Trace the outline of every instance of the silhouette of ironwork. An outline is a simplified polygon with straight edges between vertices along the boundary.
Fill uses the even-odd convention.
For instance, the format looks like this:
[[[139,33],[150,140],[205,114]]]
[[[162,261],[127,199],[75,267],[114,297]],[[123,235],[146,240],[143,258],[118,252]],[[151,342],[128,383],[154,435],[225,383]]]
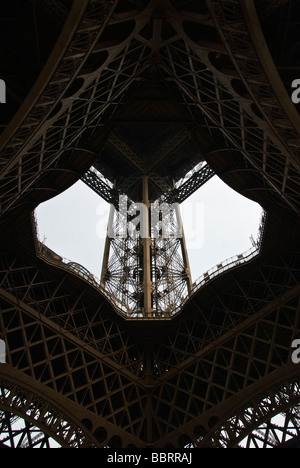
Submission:
[[[299,2],[295,0],[114,0],[42,0],[38,2],[10,0],[3,2],[0,35],[0,54],[8,100],[0,109],[0,338],[5,344],[7,364],[0,364],[0,445],[20,448],[49,447],[55,443],[62,447],[135,448],[280,447],[299,446],[299,368],[291,361],[292,343],[300,335],[300,255],[299,232],[300,196],[300,112],[291,99],[291,82],[300,75],[299,52]],[[157,202],[181,204],[215,175],[235,190],[262,205],[264,215],[257,243],[250,252],[223,262],[192,284],[184,236],[154,237],[149,207]],[[41,203],[61,193],[80,179],[111,205],[111,225],[119,233],[120,196],[130,204],[145,204],[146,237],[107,237],[102,273],[99,281],[75,261],[67,261],[38,241],[33,211]],[[166,228],[175,233],[181,229],[179,206],[169,217]]]

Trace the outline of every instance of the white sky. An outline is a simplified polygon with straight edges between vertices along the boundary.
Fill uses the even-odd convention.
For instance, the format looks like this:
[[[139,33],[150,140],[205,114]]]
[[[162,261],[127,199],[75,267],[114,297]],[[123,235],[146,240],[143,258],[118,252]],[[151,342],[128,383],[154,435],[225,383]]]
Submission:
[[[193,278],[193,282],[211,268],[230,257],[246,252],[252,245],[250,239],[251,234],[256,241],[262,210],[259,205],[239,195],[221,181],[217,176],[210,181],[182,205],[182,213]],[[109,205],[80,181],[71,188],[57,197],[39,206],[36,211],[38,222],[40,240],[46,237],[46,245],[63,257],[81,264],[97,277],[101,275],[102,260],[109,209]]]

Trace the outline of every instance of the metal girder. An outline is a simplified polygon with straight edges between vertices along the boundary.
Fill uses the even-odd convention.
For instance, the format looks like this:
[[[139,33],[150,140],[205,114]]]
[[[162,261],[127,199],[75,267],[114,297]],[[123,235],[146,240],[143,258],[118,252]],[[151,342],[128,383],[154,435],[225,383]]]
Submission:
[[[61,393],[60,402],[75,427],[85,429],[77,419],[78,415],[83,419],[91,421],[95,434],[94,443],[100,446],[107,445],[113,436],[120,435],[130,443],[136,444],[140,441],[134,434],[133,426],[140,423],[141,429],[143,420],[141,397],[145,390],[139,385],[141,371],[143,367],[140,353],[135,351],[122,330],[118,328],[117,322],[108,318],[107,311],[101,304],[96,311],[93,305],[89,312],[84,305],[84,293],[73,302],[70,295],[62,290],[62,286],[53,283],[52,299],[48,295],[51,284],[36,277],[35,281],[29,279],[31,272],[26,272],[27,280],[31,281],[30,294],[26,294],[17,287],[19,298],[23,297],[23,301],[16,305],[13,295],[1,290],[1,337],[5,332],[5,340],[10,344],[7,349],[9,367],[0,369],[0,375],[7,381],[16,382],[16,378],[21,379],[21,386],[35,379],[39,380],[41,384],[31,386],[42,401],[51,406],[51,401],[55,401],[57,392]],[[13,336],[20,333],[24,334],[24,348],[21,354],[15,353]],[[96,428],[104,427],[107,435],[101,443],[97,438]],[[59,306],[62,315],[53,321],[54,307]],[[34,290],[40,297],[34,306],[30,297]],[[19,370],[18,374],[5,376],[5,371]],[[39,428],[42,421],[44,412],[40,412],[41,419],[36,418],[36,423]],[[32,351],[39,349],[37,359],[30,357]],[[91,348],[86,348],[85,341],[95,340]],[[129,420],[127,415],[131,411],[132,431],[128,427]],[[135,369],[128,372],[129,358]],[[43,317],[39,317],[37,310],[41,306],[43,310]],[[23,378],[24,367],[28,367],[27,378]],[[16,403],[22,392],[16,391]],[[114,427],[118,424],[118,420],[120,424],[120,430],[115,431]],[[10,270],[12,275],[18,274],[16,269]],[[89,436],[86,443],[90,444],[93,437]],[[30,405],[30,399],[20,401]],[[106,398],[111,393],[111,402]],[[82,403],[85,408],[78,411]],[[123,424],[119,420],[122,412]],[[103,411],[104,418],[98,416]],[[39,415],[39,406],[35,409]],[[33,396],[33,401],[40,401]],[[60,428],[56,430],[58,437]],[[132,399],[132,405],[127,403]],[[116,349],[117,342],[120,349]],[[69,444],[67,438],[64,443]],[[76,446],[77,441],[72,439]]]
[[[166,202],[173,203],[182,203],[186,200],[212,178],[216,175],[209,165],[206,165],[196,172],[185,182],[178,188],[172,190],[169,185],[164,182],[162,178],[155,174],[150,174],[150,180],[155,182],[163,191]],[[81,179],[84,183],[97,193],[102,199],[109,203],[114,205],[117,210],[119,209],[119,197],[122,193],[117,190],[112,188],[103,180],[99,176],[95,171],[89,170]]]
[[[171,76],[176,84],[181,90],[185,97],[186,104],[190,109],[196,120],[200,120],[200,113],[205,115],[210,123],[210,131],[218,142],[219,138],[224,138],[229,148],[236,148],[252,166],[252,171],[260,173],[273,191],[290,206],[292,210],[299,214],[299,198],[294,188],[289,189],[298,178],[296,169],[290,164],[290,160],[286,155],[286,149],[281,151],[282,145],[277,141],[282,132],[273,132],[272,137],[263,121],[258,117],[258,113],[246,98],[242,99],[234,89],[236,78],[236,70],[227,71],[225,75],[210,64],[212,59],[208,52],[191,44],[190,50],[180,47],[180,57],[178,47],[171,43],[164,51],[165,55],[164,66],[166,79]],[[186,72],[191,69],[190,62],[193,61],[195,70],[201,68],[201,72],[196,74],[192,73],[194,79],[192,83]],[[257,73],[257,59],[251,62],[253,69],[253,79],[255,80],[254,74]],[[252,83],[248,82],[249,96],[256,87]],[[247,67],[247,73],[251,77],[252,67]],[[272,94],[268,89],[269,97],[265,96],[267,101]],[[294,151],[291,147],[289,151]]]
[[[80,413],[83,421],[89,419],[92,435],[102,426],[102,442],[95,442],[100,446],[108,445],[114,435],[120,438],[122,447],[129,443],[142,447],[146,441],[156,447],[163,447],[170,443],[177,447],[188,440],[193,445],[206,444],[214,421],[214,431],[229,418],[237,404],[250,401],[249,394],[256,387],[268,389],[274,378],[281,379],[284,373],[292,378],[298,367],[290,364],[291,343],[299,331],[299,270],[297,259],[293,253],[282,255],[245,277],[237,272],[229,295],[219,289],[217,295],[211,295],[209,302],[201,300],[201,290],[188,306],[185,315],[159,336],[149,348],[134,344],[134,339],[123,330],[122,322],[102,305],[95,310],[94,299],[90,302],[88,289],[79,288],[71,294],[66,280],[50,279],[35,267],[25,268],[23,262],[12,256],[1,255],[0,281],[1,305],[0,321],[1,335],[7,344],[9,369],[18,369],[18,378],[31,382],[40,381],[34,388],[37,393],[43,389],[46,400],[60,392],[60,400],[74,421],[74,415]],[[156,428],[154,433],[147,433],[144,427],[147,416],[146,390],[150,385],[147,374],[151,371],[151,422]],[[151,365],[146,373],[146,356],[150,351]],[[205,428],[205,440],[199,434],[199,426]],[[278,282],[278,275],[285,276],[285,283]],[[238,443],[240,434],[236,433],[233,440]]]
[[[129,223],[128,206],[118,206],[117,211],[112,216],[108,230],[109,234],[107,241],[109,252],[105,251],[102,279],[102,283],[108,292],[128,309],[128,319],[134,320],[142,318],[151,319],[159,318],[163,319],[170,318],[176,309],[191,291],[191,276],[188,261],[188,257],[183,239],[184,235],[181,224],[178,206],[160,220],[159,214],[163,214],[164,205],[150,204],[149,197],[149,176],[143,176],[142,184],[143,188],[143,207],[132,203],[131,208],[136,213],[140,210],[139,231],[134,225]],[[159,210],[156,221],[149,208],[153,210]],[[127,204],[128,200],[126,196],[123,203]]]
[[[299,415],[300,401],[299,380],[298,376],[293,379],[287,381],[267,392],[260,399],[255,398],[249,403],[246,409],[242,409],[236,414],[231,416],[210,438],[209,445],[216,448],[234,448],[238,447],[251,448],[282,448],[285,443],[292,439],[300,437],[299,426]]]
[[[0,412],[0,421],[1,443],[0,441],[1,448],[7,448],[22,449],[27,448],[31,449],[36,448],[54,448],[54,445],[49,436],[45,435],[41,430],[17,416],[9,412],[5,412],[2,408]]]
[[[53,448],[55,443],[55,447],[74,448],[94,448],[96,443],[91,442],[91,435],[87,435],[84,428],[80,428],[80,422],[77,426],[65,412],[36,394],[29,388],[23,388],[21,383],[12,382],[12,375],[8,375],[0,370],[0,400],[1,404],[0,419],[0,426],[1,444],[7,448]]]
[[[10,210],[19,199],[28,192],[46,170],[50,168],[64,153],[68,148],[75,146],[84,133],[86,138],[90,138],[95,129],[99,127],[99,121],[104,114],[109,111],[111,115],[125,91],[134,81],[142,70],[145,62],[145,46],[140,44],[128,58],[128,47],[124,49],[118,46],[92,72],[84,68],[95,52],[95,48],[118,2],[80,2],[75,2],[68,18],[57,47],[54,50],[38,82],[19,113],[1,137],[0,178],[3,182],[1,186],[1,210],[2,214]],[[78,55],[73,51],[79,48],[82,53]],[[18,170],[17,180],[15,176],[16,166]],[[106,56],[105,49],[102,56]]]
[[[238,72],[239,77],[253,99],[256,107],[252,106],[255,115],[254,119],[260,128],[264,129],[266,139],[270,140],[269,149],[272,145],[280,150],[284,174],[294,172],[290,164],[296,169],[295,176],[300,167],[299,146],[299,139],[300,117],[280,79],[262,32],[255,6],[252,0],[246,4],[242,2],[221,1],[214,5],[208,0],[208,6],[223,42],[225,44],[231,60]],[[277,185],[282,178],[274,175],[270,169],[270,174],[266,173],[270,182]],[[260,73],[267,78],[264,83],[250,83],[252,79]],[[243,32],[239,25],[235,28],[231,26],[242,17],[246,27]],[[241,59],[240,54],[246,51],[247,58]],[[284,189],[279,185],[282,196],[286,198]],[[254,53],[250,54],[251,48]]]
[[[150,171],[154,171],[165,158],[176,151],[176,149],[182,147],[184,143],[191,139],[191,134],[187,129],[183,129],[178,132],[170,138],[168,140],[158,151],[149,158]]]
[[[219,149],[237,154],[236,168],[256,174],[257,190],[264,191],[267,201],[282,213],[279,201],[291,210],[279,220],[286,233],[277,232],[278,224],[272,222],[267,230],[268,245],[259,243],[260,254],[247,263],[244,257],[232,263],[229,272],[222,264],[212,275],[206,274],[182,304],[181,297],[188,287],[186,266],[178,239],[152,243],[153,255],[142,256],[142,245],[119,238],[113,242],[106,280],[123,303],[146,304],[142,300],[143,289],[148,288],[149,309],[149,261],[157,284],[152,300],[165,311],[158,324],[141,313],[129,319],[100,287],[84,268],[74,264],[64,265],[52,256],[34,255],[30,233],[24,253],[17,241],[25,233],[15,231],[13,215],[1,233],[0,278],[0,337],[6,342],[8,366],[0,366],[1,426],[13,444],[13,414],[23,416],[27,422],[21,436],[32,446],[38,441],[31,434],[34,423],[45,433],[44,445],[52,434],[65,446],[135,447],[236,447],[247,437],[246,444],[275,446],[293,435],[298,436],[299,370],[291,361],[291,343],[300,335],[300,255],[297,228],[300,200],[299,155],[299,120],[277,75],[272,72],[273,65],[264,40],[252,0],[246,3],[239,0],[189,1],[184,12],[182,0],[138,2],[136,12],[118,13],[119,2],[98,1],[74,2],[59,43],[23,108],[2,137],[0,163],[1,214],[10,212],[37,187],[40,178],[55,169],[55,163],[84,136],[88,141],[124,102],[125,93],[136,80],[142,80],[146,71],[154,71],[191,117],[191,127],[205,128]],[[185,130],[166,143],[153,157],[154,182],[170,195],[158,173],[161,162],[185,142]],[[213,174],[206,166],[178,189],[182,200]],[[90,185],[109,201],[115,195],[108,184],[88,174]],[[123,40],[102,40],[108,27],[117,26]],[[140,163],[122,142],[114,142],[139,170]],[[272,417],[279,412],[286,414],[280,436]],[[147,260],[148,278],[143,277]],[[170,228],[177,229],[173,219]]]
[[[299,316],[299,285],[284,307],[279,311],[274,304],[264,308],[266,315],[256,322],[254,334],[252,323],[257,314],[242,323],[245,328],[241,329],[239,323],[241,317],[236,316],[234,325],[228,321],[228,332],[225,331],[227,318],[223,317],[222,323],[212,323],[218,316],[212,311],[204,310],[199,305],[196,318],[199,328],[208,324],[202,343],[198,343],[199,352],[198,356],[190,351],[191,343],[188,331],[192,329],[192,321],[186,330],[187,322],[182,323],[182,328],[175,330],[171,340],[170,334],[165,345],[170,351],[170,361],[160,359],[167,351],[159,349],[155,360],[160,371],[161,379],[154,392],[154,411],[159,411],[160,407],[165,406],[165,417],[160,419],[159,425],[163,444],[173,443],[175,437],[185,436],[185,443],[197,447],[213,446],[213,441],[209,438],[213,427],[215,433],[222,425],[224,415],[232,416],[232,407],[249,403],[251,397],[249,393],[252,385],[252,393],[262,395],[264,384],[267,389],[272,387],[272,372],[277,373],[277,379],[283,379],[285,370],[291,379],[297,374],[297,368],[290,363],[291,343]],[[279,327],[288,309],[296,301],[294,320],[290,328],[290,334],[284,345],[283,333],[279,336],[279,328],[273,329],[275,322]],[[172,436],[168,435],[169,426],[174,418],[181,418],[181,425]],[[185,369],[178,373],[178,356],[184,355]],[[177,354],[174,350],[174,344],[181,342],[185,344]],[[232,431],[231,438],[238,444],[239,433]],[[259,355],[251,354],[256,347],[260,349]],[[167,402],[172,394],[172,405]],[[253,305],[256,300],[247,298]],[[189,415],[185,412],[189,408]],[[217,435],[214,441],[218,442]],[[209,339],[213,345],[208,344]]]
[[[134,167],[139,170],[141,174],[145,174],[146,170],[144,164],[141,159],[139,155],[138,155],[123,141],[116,135],[113,132],[110,136],[109,140],[110,144],[120,152],[123,157],[133,164]]]
[[[118,209],[119,203],[119,195],[118,191],[113,188],[106,182],[104,178],[101,180],[99,173],[95,172],[95,171],[91,169],[80,179],[104,200],[108,203],[113,204],[117,210]]]
[[[172,16],[163,5],[168,25],[177,33],[164,41],[165,30],[161,28],[161,41],[155,49],[161,60],[155,65],[166,72],[165,80],[169,83],[173,80],[182,92],[184,106],[189,109],[194,121],[201,117],[196,111],[197,107],[210,123],[210,132],[219,138],[220,132],[227,142],[239,150],[253,167],[253,171],[260,171],[271,188],[298,214],[299,191],[290,180],[298,180],[295,167],[299,167],[297,149],[299,118],[277,75],[265,70],[264,63],[273,63],[266,47],[258,48],[262,35],[257,25],[258,21],[252,2],[246,9],[241,9],[238,0],[234,4],[224,1],[212,4],[208,0],[205,17],[211,17],[209,28],[215,28],[220,37],[214,47],[215,51],[200,39],[195,39],[192,32],[183,30],[175,1]],[[26,115],[21,111],[2,137],[1,154],[3,188],[1,208],[3,213],[9,210],[36,184],[43,173],[62,157],[67,148],[74,146],[83,132],[89,137],[108,111],[111,116],[124,93],[144,69],[151,66],[152,56],[143,40],[142,32],[148,20],[147,16],[155,6],[154,0],[146,8],[146,17],[136,12],[133,20],[135,24],[122,43],[108,50],[96,44],[111,19],[118,2],[84,4],[75,2],[63,32],[69,39],[58,41],[64,44],[64,48],[55,48],[43,78],[39,77],[39,89],[35,88],[31,101],[26,100]],[[103,57],[98,67],[91,72],[85,66],[97,58],[98,53]],[[166,155],[163,147],[150,164],[157,164]],[[203,25],[203,15],[194,14],[193,20]],[[187,21],[191,21],[191,13],[181,10],[181,14]],[[246,27],[249,20],[253,26],[249,34]],[[178,134],[180,145],[187,136]],[[227,61],[226,74],[222,69],[222,63]],[[118,19],[118,24],[125,24],[124,19]],[[282,118],[282,110],[290,116]],[[152,35],[154,39],[156,29],[153,25]],[[291,118],[295,128],[289,124]]]
[[[170,192],[166,194],[166,199],[168,202],[181,204],[185,201],[198,190],[216,175],[209,165],[206,164],[204,167],[202,167],[197,171],[185,182],[177,188],[174,189]]]
[[[253,0],[245,4],[245,2],[239,1],[236,6],[241,8],[247,28],[249,32],[249,36],[246,40],[254,49],[256,55],[255,60],[260,66],[268,81],[268,85],[271,89],[275,99],[277,100],[287,119],[287,126],[283,125],[284,119],[277,114],[275,107],[271,110],[264,99],[260,101],[256,98],[255,100],[257,107],[261,112],[264,120],[271,129],[272,138],[274,143],[278,137],[278,145],[282,152],[299,171],[300,163],[299,153],[293,142],[293,137],[299,143],[300,129],[300,117],[287,92],[280,78],[266,42],[261,27],[254,2]],[[238,54],[242,46],[245,48],[245,36],[240,31],[236,31],[224,41],[230,51],[230,55],[232,59],[238,66],[243,73],[244,80],[247,81],[247,71],[245,65],[241,70]],[[214,19],[216,19],[218,29],[223,36],[226,30],[226,21],[232,14],[234,10],[231,5],[227,19],[225,11],[229,2],[220,1],[221,10],[223,7],[223,12],[217,8],[217,14],[213,14]],[[254,86],[251,93],[256,97],[255,93],[259,91]],[[260,91],[263,95],[263,90],[261,86]],[[265,86],[264,92],[268,91]],[[209,10],[213,13],[213,8]]]

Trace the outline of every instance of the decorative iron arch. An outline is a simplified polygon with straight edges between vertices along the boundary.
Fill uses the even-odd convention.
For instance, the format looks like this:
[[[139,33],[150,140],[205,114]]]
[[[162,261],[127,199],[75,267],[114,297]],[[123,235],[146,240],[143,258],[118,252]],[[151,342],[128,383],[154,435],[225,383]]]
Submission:
[[[205,437],[202,433],[198,443],[198,447],[233,448],[241,447],[242,442],[244,447],[263,445],[263,448],[270,447],[274,448],[286,443],[291,439],[300,436],[300,377],[287,381],[256,398],[233,415],[224,423]],[[274,417],[281,416],[281,420],[274,421]],[[292,426],[288,423],[292,420]]]
[[[74,422],[58,408],[24,387],[17,384],[1,378],[0,381],[0,398],[2,417],[5,412],[5,417],[13,418],[17,416],[27,422],[27,430],[39,428],[45,436],[54,440],[62,447],[67,448],[93,448],[95,446],[85,431]],[[1,423],[6,418],[2,418]]]

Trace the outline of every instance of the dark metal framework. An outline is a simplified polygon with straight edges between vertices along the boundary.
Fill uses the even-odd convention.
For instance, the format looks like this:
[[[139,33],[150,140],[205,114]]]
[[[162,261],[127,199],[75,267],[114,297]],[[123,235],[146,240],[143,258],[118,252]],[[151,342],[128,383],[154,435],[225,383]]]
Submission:
[[[36,23],[34,49],[41,56],[36,82],[29,74],[20,94],[21,78],[5,76],[9,91],[10,122],[4,119],[0,139],[0,338],[6,342],[7,364],[0,364],[1,445],[17,447],[49,446],[51,437],[62,447],[220,447],[297,445],[299,436],[299,368],[291,361],[292,343],[300,335],[300,264],[299,223],[300,203],[299,112],[289,96],[290,77],[300,68],[295,56],[299,46],[294,21],[300,8],[296,0],[189,0],[92,0],[43,0],[35,2],[24,0],[29,25]],[[37,242],[32,213],[38,204],[56,195],[81,179],[112,205],[118,206],[119,195],[126,195],[131,202],[151,204],[158,200],[181,203],[215,174],[242,194],[260,203],[266,213],[256,256],[243,257],[204,276],[192,291],[188,276],[188,262],[182,242],[175,240],[151,242],[151,235],[139,243],[116,239],[110,244],[101,284],[77,263],[65,264],[56,254]],[[51,25],[53,50],[48,51],[42,38],[41,25]],[[166,314],[167,302],[179,301],[184,293],[188,296],[179,309]],[[128,315],[133,301],[148,313]],[[15,14],[10,1],[5,4],[5,14],[12,22]],[[7,40],[12,51],[21,34]],[[165,276],[161,273],[169,266],[165,257],[172,257],[172,265]],[[186,182],[181,180],[196,166],[196,172]],[[131,289],[135,267],[139,285]],[[274,33],[280,27],[283,39],[279,44]],[[15,68],[14,55],[10,54],[10,64]],[[16,427],[17,418],[25,422]]]

